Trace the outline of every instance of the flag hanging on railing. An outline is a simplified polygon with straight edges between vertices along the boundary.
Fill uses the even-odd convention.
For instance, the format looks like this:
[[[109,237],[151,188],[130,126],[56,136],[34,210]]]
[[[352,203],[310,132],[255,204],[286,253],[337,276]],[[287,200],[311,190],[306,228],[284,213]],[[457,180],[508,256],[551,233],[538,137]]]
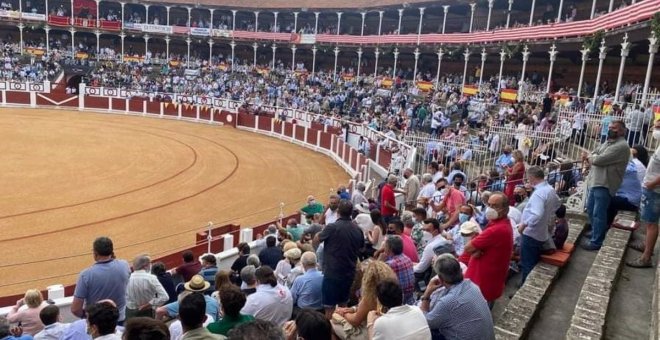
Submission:
[[[354,79],[354,74],[352,73],[344,73],[342,76],[343,80],[346,81],[350,81]]]
[[[392,78],[387,77],[383,79],[382,79],[381,83],[381,87],[388,88],[390,88],[393,84],[394,82]]]
[[[418,89],[424,92],[427,92],[432,90],[434,86],[432,82],[428,81],[417,81],[416,86],[417,84]]]
[[[514,89],[502,89],[500,95],[500,100],[503,102],[511,103],[515,103],[517,100],[518,91]]]
[[[612,108],[612,100],[610,99],[606,99],[603,104],[601,112],[603,113],[607,113],[611,112]]]
[[[655,119],[654,121],[660,120],[660,105],[654,105],[653,108],[654,115]]]
[[[477,94],[478,92],[478,87],[474,85],[465,85],[463,88],[463,94],[465,95],[472,96]]]

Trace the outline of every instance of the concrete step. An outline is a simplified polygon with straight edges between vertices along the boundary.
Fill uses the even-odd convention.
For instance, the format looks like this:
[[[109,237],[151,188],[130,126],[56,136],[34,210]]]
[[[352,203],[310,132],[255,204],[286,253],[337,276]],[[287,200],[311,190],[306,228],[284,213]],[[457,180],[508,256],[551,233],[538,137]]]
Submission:
[[[544,263],[539,263],[530,274],[525,283],[515,293],[501,313],[494,313],[495,321],[495,329],[496,339],[509,340],[526,338],[531,330],[535,319],[537,317],[541,307],[549,296],[554,283],[563,269],[555,266]],[[569,224],[569,235],[566,242],[572,243],[576,243],[584,228],[587,217],[583,214],[572,213],[567,216]]]

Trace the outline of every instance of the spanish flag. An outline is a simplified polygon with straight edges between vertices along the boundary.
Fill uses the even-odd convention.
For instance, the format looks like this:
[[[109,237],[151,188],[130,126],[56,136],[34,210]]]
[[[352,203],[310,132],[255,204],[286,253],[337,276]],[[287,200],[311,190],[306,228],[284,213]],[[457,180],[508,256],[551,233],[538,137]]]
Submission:
[[[180,62],[176,60],[172,60],[171,62],[170,60],[170,66],[179,66]]]
[[[418,89],[424,92],[427,92],[432,90],[434,86],[432,82],[426,81],[417,81],[416,86],[417,84]]]
[[[218,65],[218,69],[222,71],[227,71],[228,67],[225,63],[222,63]]]
[[[267,75],[269,73],[269,69],[267,68],[265,68],[257,67],[256,70],[257,73],[261,75]]]
[[[381,82],[381,86],[385,88],[390,88],[393,84],[394,82],[392,78],[386,77],[388,78],[384,78]]]
[[[344,73],[342,76],[343,80],[346,81],[350,81],[354,79],[354,74],[352,73]]]
[[[502,89],[500,95],[500,100],[503,102],[511,103],[515,103],[517,99],[517,90],[513,89]]]
[[[463,88],[463,94],[468,96],[472,96],[477,94],[478,92],[478,87],[473,85],[465,85]]]
[[[660,105],[654,105],[652,108],[654,113],[655,121],[660,120]]]

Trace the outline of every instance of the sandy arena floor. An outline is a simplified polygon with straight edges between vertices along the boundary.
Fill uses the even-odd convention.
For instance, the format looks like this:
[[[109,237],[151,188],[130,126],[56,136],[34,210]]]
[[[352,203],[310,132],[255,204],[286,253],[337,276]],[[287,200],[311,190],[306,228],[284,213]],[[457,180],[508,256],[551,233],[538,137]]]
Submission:
[[[34,109],[0,109],[0,186],[3,192],[0,199],[0,296],[23,293],[28,288],[43,288],[52,283],[75,283],[78,272],[92,263],[91,244],[95,236],[106,235],[113,239],[117,256],[126,259],[145,252],[157,256],[194,243],[194,232],[203,230],[208,220],[218,224],[239,223],[244,226],[264,223],[279,216],[279,202],[285,202],[285,213],[295,212],[303,203],[308,194],[315,194],[325,201],[330,189],[348,181],[348,175],[329,158],[286,142],[232,128],[140,117]]]

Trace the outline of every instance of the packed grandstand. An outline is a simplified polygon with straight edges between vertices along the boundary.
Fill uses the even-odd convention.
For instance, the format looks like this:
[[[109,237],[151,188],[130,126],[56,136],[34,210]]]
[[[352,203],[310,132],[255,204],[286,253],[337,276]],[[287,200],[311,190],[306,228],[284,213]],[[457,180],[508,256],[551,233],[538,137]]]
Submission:
[[[630,268],[656,268],[653,258],[660,214],[660,85],[654,63],[660,35],[660,0],[622,1],[450,1],[440,4],[426,0],[392,1],[270,1],[126,2],[79,0],[1,0],[0,5],[0,79],[1,105],[11,107],[67,107],[71,109],[142,115],[224,125],[289,141],[328,155],[352,177],[350,183],[337,183],[336,193],[322,197],[308,196],[295,213],[247,230],[235,225],[211,226],[185,234],[198,239],[188,247],[154,259],[137,251],[129,261],[115,258],[113,240],[100,234],[92,243],[94,263],[80,272],[75,284],[52,278],[48,284],[0,299],[0,339],[373,339],[516,339],[529,337],[534,320],[560,269],[567,266],[576,248],[601,255],[615,243],[621,249],[616,263],[596,275],[606,296],[603,313],[586,313],[579,299],[556,338],[603,338],[610,293],[623,262]],[[657,339],[657,307],[649,302],[658,292],[657,283],[637,293],[648,301],[650,329],[642,334]],[[0,286],[8,290],[44,279],[36,276],[22,283],[1,277]],[[627,233],[624,243],[612,240],[618,232]],[[531,312],[518,306],[535,300]],[[623,261],[627,246],[634,252]],[[637,215],[629,220],[624,210]]]

